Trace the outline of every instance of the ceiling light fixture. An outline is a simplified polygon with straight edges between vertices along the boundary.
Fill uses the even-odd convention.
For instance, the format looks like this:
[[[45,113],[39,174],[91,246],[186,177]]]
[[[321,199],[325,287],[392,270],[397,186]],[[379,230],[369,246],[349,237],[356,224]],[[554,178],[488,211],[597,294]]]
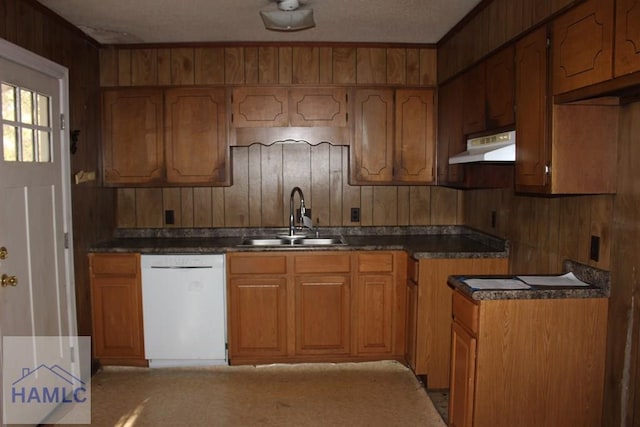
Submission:
[[[277,31],[297,31],[311,28],[315,26],[313,15],[313,9],[297,9],[300,5],[298,0],[276,0],[278,4],[278,10],[274,11],[259,11],[266,29]]]

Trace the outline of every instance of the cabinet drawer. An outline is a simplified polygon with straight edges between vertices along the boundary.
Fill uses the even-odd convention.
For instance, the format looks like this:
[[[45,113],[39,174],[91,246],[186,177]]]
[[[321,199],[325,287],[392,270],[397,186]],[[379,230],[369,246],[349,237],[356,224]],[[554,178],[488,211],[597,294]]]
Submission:
[[[294,257],[294,273],[319,273],[328,272],[335,273],[350,272],[350,256],[342,254],[316,254],[312,255],[302,255]]]
[[[416,260],[412,258],[408,258],[407,265],[407,279],[417,284],[418,283],[419,271],[419,262]]]
[[[230,274],[285,274],[287,267],[286,256],[280,255],[258,256],[253,255],[251,256],[232,256],[228,257],[228,270]]]
[[[456,290],[453,294],[452,309],[454,319],[466,327],[475,334],[478,334],[479,312],[479,306]]]
[[[139,258],[138,254],[93,254],[90,256],[91,270],[94,275],[128,276],[134,276],[138,274],[139,268]]]
[[[362,254],[358,255],[358,270],[360,273],[379,272],[393,272],[394,268],[394,261],[392,253],[373,253],[369,254]]]

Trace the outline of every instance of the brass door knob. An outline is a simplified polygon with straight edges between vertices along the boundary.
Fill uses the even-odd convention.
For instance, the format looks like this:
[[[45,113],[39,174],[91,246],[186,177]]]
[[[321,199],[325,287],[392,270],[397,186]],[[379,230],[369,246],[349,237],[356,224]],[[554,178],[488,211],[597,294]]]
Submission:
[[[7,248],[3,246],[4,247],[0,247],[0,260],[4,260],[7,257],[8,253]]]
[[[16,287],[18,283],[18,279],[14,276],[9,276],[6,274],[2,274],[1,278],[0,279],[0,285],[3,287],[12,286]]]

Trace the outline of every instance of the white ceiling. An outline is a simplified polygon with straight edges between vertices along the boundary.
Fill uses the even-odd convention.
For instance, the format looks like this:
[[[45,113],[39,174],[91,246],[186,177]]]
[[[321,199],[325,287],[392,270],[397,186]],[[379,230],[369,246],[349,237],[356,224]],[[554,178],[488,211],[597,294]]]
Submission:
[[[278,32],[266,30],[259,14],[259,10],[277,10],[275,0],[38,0],[43,4],[86,32],[100,43],[109,44],[138,43],[227,42],[349,42],[372,43],[436,43],[481,0],[300,0],[304,8],[314,8],[316,28],[294,32]]]

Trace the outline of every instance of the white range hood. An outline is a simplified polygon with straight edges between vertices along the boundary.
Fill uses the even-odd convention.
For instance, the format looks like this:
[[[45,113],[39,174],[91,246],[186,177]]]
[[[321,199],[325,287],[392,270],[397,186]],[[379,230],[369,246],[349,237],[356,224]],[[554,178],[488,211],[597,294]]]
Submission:
[[[467,150],[449,158],[449,164],[454,164],[478,162],[515,162],[515,142],[516,140],[515,131],[509,131],[496,134],[469,139],[467,142]]]

